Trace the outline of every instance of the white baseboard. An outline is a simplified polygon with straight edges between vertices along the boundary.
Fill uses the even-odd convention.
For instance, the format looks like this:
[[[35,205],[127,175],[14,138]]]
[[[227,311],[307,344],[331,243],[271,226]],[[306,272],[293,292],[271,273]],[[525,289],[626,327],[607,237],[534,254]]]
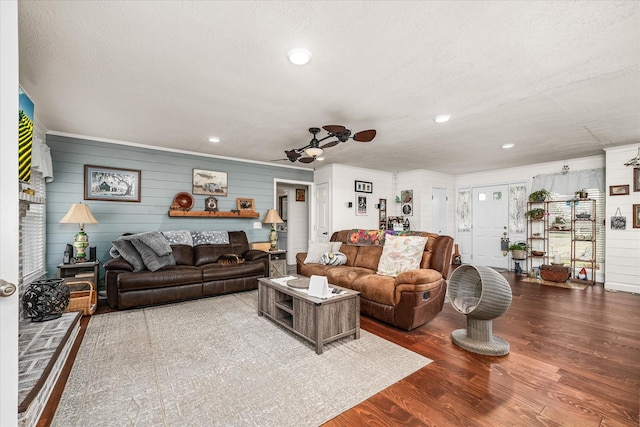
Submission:
[[[609,281],[604,283],[605,290],[627,292],[636,294],[640,294],[640,286],[631,284],[611,282]]]

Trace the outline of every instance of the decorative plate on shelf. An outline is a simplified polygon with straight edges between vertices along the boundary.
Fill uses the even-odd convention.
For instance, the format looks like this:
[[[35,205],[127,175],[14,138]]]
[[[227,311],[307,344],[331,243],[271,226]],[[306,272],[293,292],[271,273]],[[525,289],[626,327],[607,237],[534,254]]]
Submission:
[[[174,203],[178,204],[179,208],[184,211],[188,211],[192,208],[194,204],[194,200],[193,196],[189,193],[185,192],[180,192],[175,195],[174,199]]]

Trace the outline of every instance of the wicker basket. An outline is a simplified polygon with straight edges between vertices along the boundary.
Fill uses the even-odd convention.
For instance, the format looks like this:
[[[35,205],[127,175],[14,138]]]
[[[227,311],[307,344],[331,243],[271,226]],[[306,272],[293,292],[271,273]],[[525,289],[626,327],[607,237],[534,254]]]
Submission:
[[[70,298],[68,307],[65,312],[82,311],[84,315],[90,315],[94,313],[97,307],[97,294],[95,290],[95,285],[90,281],[76,281],[68,283],[70,290]]]

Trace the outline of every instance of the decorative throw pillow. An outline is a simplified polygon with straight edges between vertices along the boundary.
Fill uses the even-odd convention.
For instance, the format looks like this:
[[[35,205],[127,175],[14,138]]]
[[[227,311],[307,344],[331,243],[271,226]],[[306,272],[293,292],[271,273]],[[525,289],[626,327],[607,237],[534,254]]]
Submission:
[[[345,265],[347,260],[346,255],[340,252],[324,252],[320,259],[320,264],[327,265]]]
[[[427,240],[427,237],[415,236],[401,236],[387,235],[381,256],[379,261],[377,274],[394,277],[403,272],[420,268],[419,267]]]
[[[229,244],[229,237],[228,232],[224,231],[195,231],[191,233],[192,237],[194,246],[208,244]]]
[[[167,240],[169,241],[170,245],[184,245],[193,246],[193,239],[190,231],[186,230],[179,230],[177,231],[163,231],[162,233]]]
[[[133,266],[133,271],[135,272],[143,270],[145,266],[143,261],[140,255],[131,242],[126,240],[118,239],[112,242],[113,246],[116,250],[120,257],[124,258],[128,262]]]
[[[320,263],[320,259],[324,252],[332,252],[332,243],[338,243],[336,242],[319,242],[309,241],[309,244],[307,252],[307,256],[304,261],[304,264],[312,263],[316,264]]]
[[[150,247],[144,243],[136,240],[132,240],[131,242],[141,257],[143,262],[147,269],[151,271],[155,271],[161,268],[172,265],[176,265],[175,259],[171,253],[167,255],[160,256]]]

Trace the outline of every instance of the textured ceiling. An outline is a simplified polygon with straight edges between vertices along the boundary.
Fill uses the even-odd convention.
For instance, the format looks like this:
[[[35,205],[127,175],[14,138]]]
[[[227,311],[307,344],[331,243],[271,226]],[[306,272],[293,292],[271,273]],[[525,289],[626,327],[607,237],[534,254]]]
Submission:
[[[333,163],[391,171],[422,169],[456,174],[601,154],[602,148],[640,142],[640,1],[542,2],[409,2],[241,1],[237,2],[147,1],[19,1],[20,83],[35,103],[37,118],[47,130],[267,162],[284,156],[283,150],[306,145],[311,140],[308,127],[340,123],[355,131],[373,128],[379,133],[371,143],[348,142],[325,150],[325,162],[299,166],[308,167]],[[285,57],[292,47],[307,47],[314,55],[307,66],[293,66]],[[434,115],[450,114],[454,117],[446,124],[434,124]],[[214,145],[207,140],[213,134],[223,141]],[[510,151],[499,148],[509,142],[517,144]]]

